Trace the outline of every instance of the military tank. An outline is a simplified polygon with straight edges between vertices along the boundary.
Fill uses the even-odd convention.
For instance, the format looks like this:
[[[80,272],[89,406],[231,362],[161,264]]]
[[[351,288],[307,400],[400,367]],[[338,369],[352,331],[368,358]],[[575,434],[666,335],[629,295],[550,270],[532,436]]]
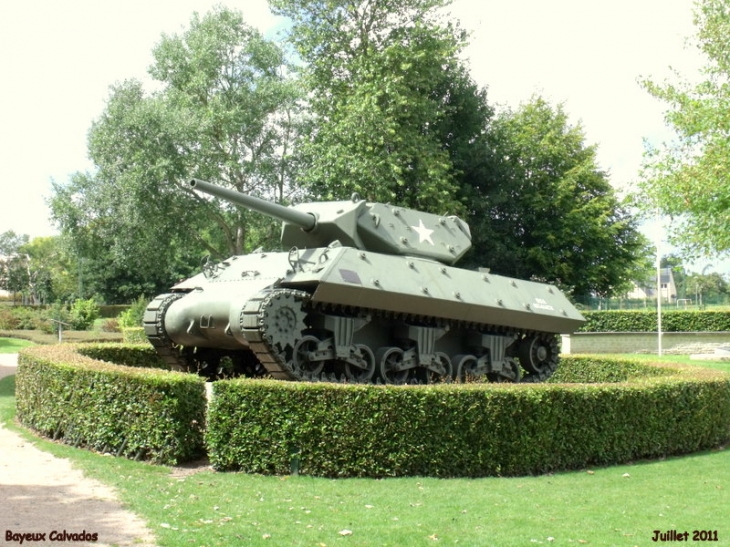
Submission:
[[[490,381],[543,381],[556,370],[559,360],[559,333],[573,333],[585,320],[556,286],[494,275],[488,269],[468,270],[453,266],[471,247],[470,228],[456,216],[441,216],[387,204],[366,202],[355,194],[350,201],[307,203],[287,207],[193,178],[189,187],[281,220],[283,252],[256,251],[205,265],[200,273],[173,286],[168,293],[157,296],[146,309],[143,325],[148,339],[172,369],[194,371],[213,379],[227,375],[268,376],[284,380],[335,380],[360,383],[423,383],[484,377]]]

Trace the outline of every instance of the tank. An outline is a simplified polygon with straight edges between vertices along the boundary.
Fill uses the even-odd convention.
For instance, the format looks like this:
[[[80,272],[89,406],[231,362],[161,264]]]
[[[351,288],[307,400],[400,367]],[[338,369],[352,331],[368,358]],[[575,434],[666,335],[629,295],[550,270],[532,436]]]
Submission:
[[[494,275],[488,269],[468,270],[453,265],[472,247],[469,226],[456,216],[442,216],[387,204],[366,202],[356,195],[347,201],[304,203],[287,207],[193,178],[189,187],[282,220],[282,252],[259,251],[204,265],[200,273],[177,284],[151,302],[144,315],[144,331],[157,352],[175,370],[196,371],[212,379],[231,375],[268,376],[284,380],[333,380],[361,383],[428,383],[482,377],[490,381],[535,382],[547,379],[559,367],[560,333],[573,333],[585,319],[554,285]]]

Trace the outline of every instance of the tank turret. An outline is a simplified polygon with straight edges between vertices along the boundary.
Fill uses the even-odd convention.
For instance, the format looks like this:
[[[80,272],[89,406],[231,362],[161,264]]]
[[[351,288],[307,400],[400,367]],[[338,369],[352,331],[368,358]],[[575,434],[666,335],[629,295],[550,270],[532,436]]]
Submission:
[[[287,207],[192,178],[190,187],[281,220],[282,224],[282,246],[305,248],[324,247],[337,240],[344,246],[386,254],[403,255],[433,259],[446,264],[454,264],[471,248],[471,235],[468,225],[457,216],[442,216],[386,204],[366,202],[355,195],[348,201],[322,202],[305,203]]]

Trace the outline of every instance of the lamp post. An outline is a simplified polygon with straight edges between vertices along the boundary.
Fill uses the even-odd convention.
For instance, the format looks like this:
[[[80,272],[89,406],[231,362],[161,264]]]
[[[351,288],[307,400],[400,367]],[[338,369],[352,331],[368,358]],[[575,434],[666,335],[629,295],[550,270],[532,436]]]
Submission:
[[[702,285],[703,279],[698,280],[698,286],[699,294],[698,303],[699,309],[702,309]],[[712,264],[708,264],[703,267],[701,274],[702,278],[706,275],[706,273],[707,269],[713,267]]]
[[[662,356],[662,317],[661,300],[662,296],[661,287],[661,250],[662,230],[661,219],[659,211],[657,209],[656,216],[657,225],[656,236],[656,251],[657,303],[657,352],[658,356]]]

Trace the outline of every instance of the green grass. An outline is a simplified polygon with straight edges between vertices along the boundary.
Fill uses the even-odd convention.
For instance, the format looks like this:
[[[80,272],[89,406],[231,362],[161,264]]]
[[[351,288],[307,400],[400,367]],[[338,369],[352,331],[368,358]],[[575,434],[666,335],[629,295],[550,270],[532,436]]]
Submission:
[[[122,500],[148,522],[161,547],[186,545],[203,546],[279,545],[304,546],[402,546],[445,545],[488,546],[563,545],[628,546],[653,544],[654,530],[692,531],[717,530],[718,540],[711,545],[730,545],[730,526],[726,512],[730,504],[730,450],[720,450],[659,461],[534,477],[441,480],[424,478],[334,480],[303,477],[272,477],[204,471],[183,477],[170,469],[97,454],[37,439],[12,424],[14,412],[13,377],[0,381],[0,421],[34,441],[39,448],[70,460],[88,475],[116,488]]]
[[[33,343],[29,341],[12,338],[6,338],[0,337],[0,353],[17,353],[21,348],[33,345]]]
[[[612,357],[638,359],[646,361],[673,363],[677,363],[685,365],[709,368],[726,372],[730,372],[730,361],[692,360],[689,355],[663,355],[659,357],[655,354],[611,354]]]

